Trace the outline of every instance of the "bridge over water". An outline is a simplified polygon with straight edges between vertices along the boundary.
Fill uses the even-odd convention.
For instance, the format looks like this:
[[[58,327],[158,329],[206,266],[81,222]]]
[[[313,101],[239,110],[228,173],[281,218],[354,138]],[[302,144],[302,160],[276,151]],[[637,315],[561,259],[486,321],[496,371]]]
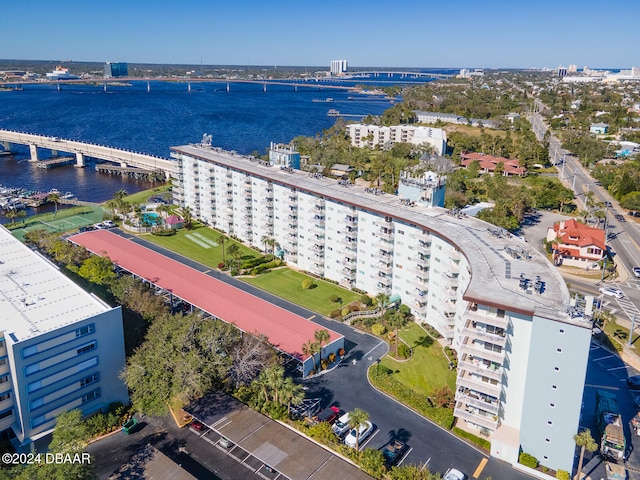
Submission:
[[[21,144],[29,147],[32,162],[39,162],[38,149],[49,149],[55,156],[59,151],[75,156],[75,166],[84,167],[86,157],[102,160],[118,164],[123,168],[132,167],[152,171],[162,170],[167,178],[178,172],[176,162],[165,158],[112,147],[49,136],[45,136],[8,130],[0,130],[0,143],[5,151],[12,151],[12,145]]]

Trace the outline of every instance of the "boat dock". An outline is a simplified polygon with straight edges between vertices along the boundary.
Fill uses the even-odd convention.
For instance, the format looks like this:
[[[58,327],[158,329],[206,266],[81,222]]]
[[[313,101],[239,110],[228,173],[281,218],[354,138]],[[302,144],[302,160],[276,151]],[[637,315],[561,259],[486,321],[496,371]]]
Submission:
[[[107,164],[100,164],[95,167],[97,172],[110,174],[111,175],[120,175],[127,176],[138,179],[147,179],[152,172],[148,170],[140,168],[130,167],[125,167]]]
[[[66,165],[70,165],[76,163],[76,157],[55,157],[47,160],[40,160],[36,163],[38,168],[47,169],[53,168]]]

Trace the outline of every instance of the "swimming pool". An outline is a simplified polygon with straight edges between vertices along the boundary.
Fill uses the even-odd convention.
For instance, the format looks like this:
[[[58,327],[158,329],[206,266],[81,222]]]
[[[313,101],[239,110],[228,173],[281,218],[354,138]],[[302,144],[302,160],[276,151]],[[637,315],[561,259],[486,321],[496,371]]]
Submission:
[[[152,212],[147,212],[149,213],[143,213],[142,216],[142,224],[152,226],[161,224],[161,220],[160,216],[156,213]]]

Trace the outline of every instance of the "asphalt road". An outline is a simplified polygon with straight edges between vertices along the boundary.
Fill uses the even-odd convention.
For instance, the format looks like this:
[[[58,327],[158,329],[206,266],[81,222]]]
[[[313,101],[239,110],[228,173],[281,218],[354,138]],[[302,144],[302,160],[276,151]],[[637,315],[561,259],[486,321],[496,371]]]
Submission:
[[[386,353],[386,344],[378,339],[339,322],[331,320],[229,276],[114,228],[112,231],[162,254],[181,262],[252,294],[344,335],[347,355],[341,365],[330,372],[302,382],[307,388],[307,398],[321,398],[323,406],[335,405],[346,411],[358,407],[368,412],[376,430],[364,443],[364,447],[380,448],[394,438],[405,440],[411,449],[404,462],[417,464],[426,462],[430,470],[442,473],[453,466],[472,476],[484,458],[489,460],[476,478],[485,478],[522,480],[533,478],[513,469],[509,464],[490,457],[387,396],[379,392],[368,383],[366,371],[380,357]]]

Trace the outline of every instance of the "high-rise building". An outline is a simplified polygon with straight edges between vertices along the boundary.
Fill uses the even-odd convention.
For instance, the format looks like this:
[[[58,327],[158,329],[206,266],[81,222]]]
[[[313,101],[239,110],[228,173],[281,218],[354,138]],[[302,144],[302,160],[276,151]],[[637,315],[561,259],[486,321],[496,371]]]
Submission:
[[[454,414],[460,427],[490,437],[493,455],[515,464],[521,450],[536,456],[544,466],[571,471],[574,457],[573,435],[577,433],[591,336],[591,323],[572,310],[567,285],[549,261],[521,240],[478,219],[441,208],[445,183],[418,167],[401,175],[398,196],[382,192],[379,188],[354,186],[344,179],[336,180],[276,166],[209,146],[191,145],[172,147],[171,156],[179,165],[173,188],[175,203],[188,207],[206,223],[259,247],[264,236],[275,239],[286,261],[302,270],[372,294],[384,293],[410,307],[417,322],[431,325],[449,341],[458,358]]]
[[[573,64],[571,66],[570,64],[568,68],[567,69],[567,73],[572,74],[577,72],[577,65]]]
[[[128,77],[128,63],[117,62],[119,63],[105,62],[104,78],[109,78]]]
[[[112,308],[76,285],[49,261],[20,242],[5,227],[0,227],[0,438],[25,446],[53,431],[57,414],[72,409],[79,409],[86,415],[105,409],[112,402],[128,403],[127,388],[118,377],[125,363],[122,315],[120,307]]]
[[[333,60],[332,62],[331,60],[330,71],[331,75],[341,75],[347,73],[348,68],[348,64],[347,60]]]
[[[446,151],[447,139],[446,132],[442,129],[423,126],[409,125],[382,126],[366,124],[347,124],[347,132],[350,137],[352,145],[361,148],[367,146],[371,148],[381,147],[395,143],[408,143],[416,145],[426,144],[431,146],[437,155],[443,155]]]
[[[567,68],[560,66],[559,66],[557,70],[557,76],[559,77],[563,77],[567,75]]]

